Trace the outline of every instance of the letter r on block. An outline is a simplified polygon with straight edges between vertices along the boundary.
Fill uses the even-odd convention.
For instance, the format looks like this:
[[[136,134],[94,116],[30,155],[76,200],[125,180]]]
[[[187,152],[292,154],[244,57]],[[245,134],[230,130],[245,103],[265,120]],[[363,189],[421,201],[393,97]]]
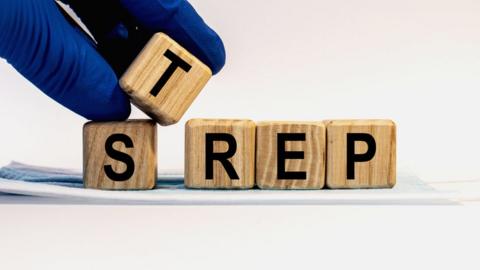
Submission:
[[[211,119],[191,119],[186,123],[185,130],[185,187],[190,188],[213,189],[243,189],[252,188],[255,183],[254,179],[255,161],[255,123],[249,120]]]

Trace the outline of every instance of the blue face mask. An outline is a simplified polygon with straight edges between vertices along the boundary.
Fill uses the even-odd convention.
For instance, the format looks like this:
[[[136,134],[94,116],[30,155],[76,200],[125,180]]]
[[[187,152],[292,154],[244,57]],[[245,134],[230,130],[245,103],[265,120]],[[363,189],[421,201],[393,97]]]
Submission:
[[[450,200],[462,196],[461,192],[440,192],[430,187],[417,177],[399,172],[398,177],[398,185],[393,189],[339,190],[296,191],[260,190],[256,189],[246,190],[229,191],[209,190],[192,190],[184,188],[183,173],[176,171],[167,171],[159,172],[156,189],[143,191],[111,191],[88,189],[83,188],[82,174],[75,171],[31,166],[14,162],[0,169],[0,203],[11,199],[2,197],[2,193],[17,194],[61,199],[56,203],[69,203],[73,199],[83,199],[76,203],[128,203],[169,204],[187,204],[191,205],[204,204],[214,204],[229,205],[233,204],[270,205],[274,204],[291,205],[306,204],[310,205],[335,204],[423,204],[445,204],[454,203]]]

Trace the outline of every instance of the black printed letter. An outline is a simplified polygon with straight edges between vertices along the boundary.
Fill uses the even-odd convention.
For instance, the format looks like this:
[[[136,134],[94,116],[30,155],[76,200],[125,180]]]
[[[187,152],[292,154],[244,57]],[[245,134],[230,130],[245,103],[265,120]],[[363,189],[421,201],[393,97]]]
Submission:
[[[106,174],[111,180],[116,181],[125,181],[129,179],[133,175],[135,166],[132,157],[125,153],[118,151],[113,148],[113,144],[116,142],[120,142],[124,143],[126,148],[133,148],[133,143],[130,137],[124,134],[113,134],[108,137],[105,143],[105,148],[107,155],[114,159],[122,162],[126,164],[126,170],[122,173],[118,173],[113,170],[111,165],[105,165],[104,168]]]
[[[171,60],[171,63],[159,80],[155,85],[150,92],[150,94],[156,97],[161,90],[165,85],[170,78],[174,73],[177,68],[180,68],[186,72],[187,72],[191,69],[191,65],[190,65],[185,61],[168,49],[167,50],[164,54],[164,56],[170,60]]]
[[[285,180],[290,179],[298,179],[305,180],[307,177],[305,171],[285,171],[285,159],[304,159],[304,151],[285,151],[285,141],[305,141],[305,133],[278,133],[277,136],[277,179],[281,179]]]
[[[206,150],[205,157],[206,179],[213,179],[213,161],[216,160],[220,161],[227,173],[230,179],[239,179],[238,175],[232,165],[228,159],[232,157],[235,153],[237,148],[237,144],[235,138],[231,134],[223,133],[206,133]],[[228,151],[221,153],[214,153],[214,141],[225,141],[228,145]]]
[[[347,133],[347,179],[351,180],[355,178],[355,162],[365,162],[371,160],[374,156],[376,152],[376,144],[375,140],[372,135],[365,133]],[[355,141],[364,141],[367,145],[367,151],[362,154],[355,154]]]

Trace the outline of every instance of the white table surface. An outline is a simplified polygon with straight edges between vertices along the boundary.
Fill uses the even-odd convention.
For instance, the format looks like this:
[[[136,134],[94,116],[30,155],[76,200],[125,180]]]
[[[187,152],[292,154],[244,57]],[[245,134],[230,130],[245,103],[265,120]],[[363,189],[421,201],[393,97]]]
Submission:
[[[364,269],[478,269],[478,251],[480,220],[478,207],[457,205],[453,206],[250,206],[159,206],[12,204],[1,204],[0,211],[2,217],[0,233],[0,263],[4,269],[270,269]]]
[[[0,212],[2,219],[0,227],[0,269],[276,269],[402,269],[478,269],[478,244],[480,240],[480,208],[477,200],[462,200],[449,204],[426,205],[419,203],[392,205],[355,204],[305,205],[131,205],[79,200],[67,200],[63,198],[46,198],[2,194],[0,198]],[[453,185],[464,190],[478,190],[478,182],[464,182],[454,183],[442,182],[430,184],[438,190],[451,190]]]

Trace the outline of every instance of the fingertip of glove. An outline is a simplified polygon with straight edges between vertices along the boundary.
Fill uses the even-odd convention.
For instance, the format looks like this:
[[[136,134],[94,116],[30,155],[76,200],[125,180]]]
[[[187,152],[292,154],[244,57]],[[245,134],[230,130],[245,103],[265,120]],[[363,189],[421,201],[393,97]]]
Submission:
[[[198,53],[199,59],[205,63],[211,70],[213,75],[219,73],[221,69],[225,66],[226,60],[226,54],[224,45],[220,37],[215,33],[214,33],[213,37],[208,40],[201,48],[198,52],[195,51],[194,53]]]
[[[131,107],[129,99],[123,93],[117,96],[119,97],[114,97],[106,104],[97,105],[93,110],[90,110],[82,114],[86,119],[93,121],[121,121],[125,120],[130,116],[131,112]]]
[[[212,71],[212,74],[216,74],[225,66],[226,60],[226,55],[225,50],[222,43],[222,45],[221,46],[213,56],[210,60],[211,62],[209,65]]]

